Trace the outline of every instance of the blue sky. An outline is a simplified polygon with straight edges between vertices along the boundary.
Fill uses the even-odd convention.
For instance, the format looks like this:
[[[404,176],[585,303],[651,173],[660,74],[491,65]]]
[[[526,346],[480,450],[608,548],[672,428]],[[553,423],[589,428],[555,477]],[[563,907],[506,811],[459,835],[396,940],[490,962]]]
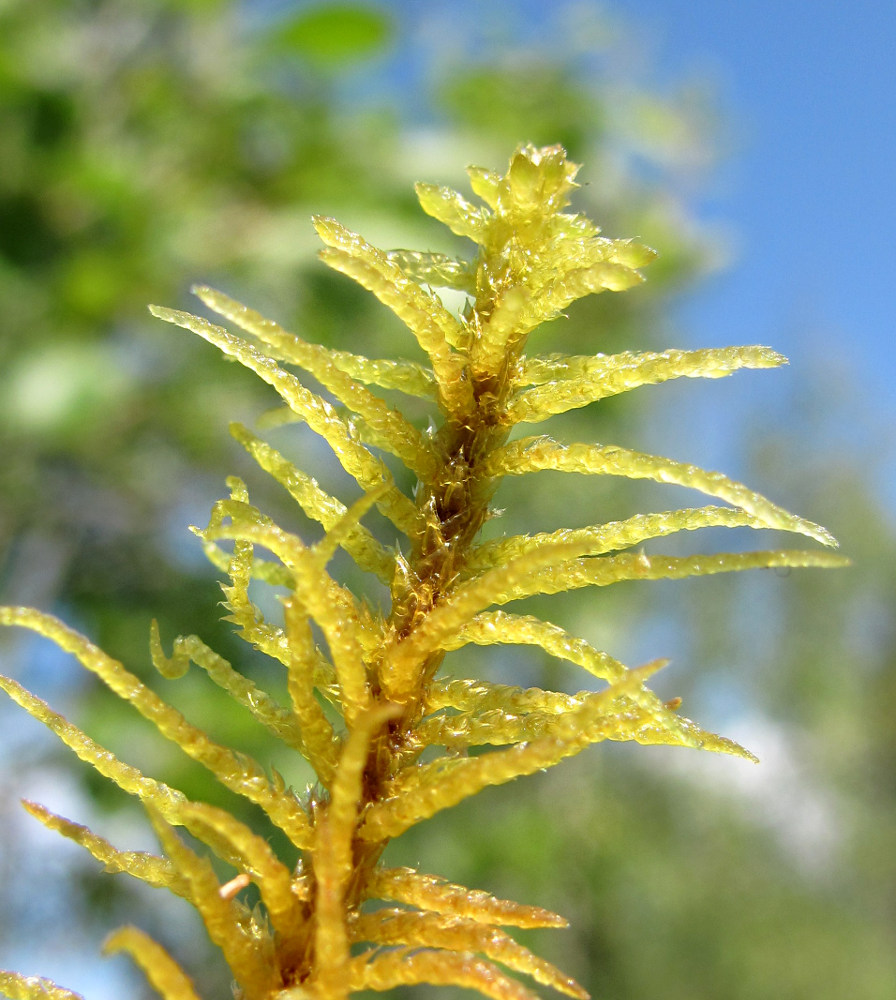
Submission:
[[[732,222],[740,237],[740,254],[732,270],[703,290],[694,314],[706,323],[716,316],[738,337],[798,320],[827,329],[832,348],[847,358],[855,352],[858,373],[875,381],[891,412],[894,405],[891,284],[896,258],[893,241],[896,98],[896,5],[883,2],[776,2],[713,3],[678,0],[617,0],[612,9],[628,14],[637,28],[652,37],[659,68],[669,77],[700,69],[716,81],[739,145],[726,169],[726,182],[713,208]],[[731,303],[752,304],[752,308],[731,309]]]
[[[891,508],[896,497],[893,463],[896,441],[896,359],[893,309],[896,149],[896,4],[866,0],[851,3],[759,0],[735,3],[689,2],[685,0],[619,0],[610,8],[625,15],[651,41],[660,73],[670,79],[701,70],[714,80],[737,143],[708,210],[733,225],[740,245],[731,267],[708,282],[684,306],[684,320],[702,331],[723,331],[725,342],[772,341],[810,378],[822,376],[838,408],[837,445],[879,460],[875,484]]]
[[[678,0],[617,0],[606,9],[625,15],[651,46],[660,79],[672,80],[700,72],[715,82],[736,142],[713,210],[730,221],[741,237],[739,259],[726,277],[704,292],[706,314],[724,309],[725,327],[738,335],[778,324],[793,310],[805,310],[805,318],[844,332],[843,347],[891,352],[892,310],[889,290],[896,261],[893,238],[896,203],[893,184],[896,159],[896,4],[863,0],[846,4],[824,0],[717,2]],[[892,406],[896,399],[890,371],[875,363],[866,374],[879,378]],[[732,300],[754,303],[754,308],[733,311],[724,305]]]

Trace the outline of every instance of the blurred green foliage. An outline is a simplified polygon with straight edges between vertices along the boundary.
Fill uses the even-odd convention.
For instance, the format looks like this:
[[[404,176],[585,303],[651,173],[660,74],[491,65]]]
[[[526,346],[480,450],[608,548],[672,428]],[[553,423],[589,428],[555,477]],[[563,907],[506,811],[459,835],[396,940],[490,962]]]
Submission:
[[[236,649],[217,617],[215,575],[184,528],[203,519],[229,471],[247,476],[260,505],[288,527],[295,514],[226,437],[228,420],[252,422],[274,402],[264,387],[207,347],[147,318],[147,302],[186,306],[192,281],[215,284],[314,340],[394,357],[408,349],[397,322],[316,262],[310,213],[332,214],[381,245],[421,246],[441,237],[415,207],[409,181],[460,182],[467,161],[498,167],[519,142],[562,143],[583,167],[580,205],[612,235],[635,233],[662,252],[638,295],[599,296],[548,328],[559,349],[585,352],[668,346],[670,298],[720,257],[713,235],[699,226],[688,201],[712,160],[717,117],[703,92],[656,95],[626,68],[629,39],[590,5],[564,4],[538,47],[522,40],[524,3],[501,4],[501,20],[454,17],[439,4],[238,4],[230,0],[5,0],[0,18],[0,599],[57,611],[138,672],[148,670],[148,621],[157,617],[164,637],[195,631],[226,656]],[[658,750],[634,754],[607,747],[528,785],[492,791],[419,829],[400,849],[448,877],[568,913],[573,929],[537,945],[600,997],[630,997],[697,997],[889,1000],[896,977],[896,729],[894,723],[893,535],[848,455],[806,466],[771,494],[833,526],[858,567],[844,573],[734,579],[648,595],[635,592],[567,606],[565,623],[611,648],[629,632],[678,624],[679,691],[700,719],[760,721],[768,738],[767,784],[727,760],[709,769]],[[14,672],[44,695],[65,683],[77,721],[98,739],[200,798],[199,779],[76,672],[30,645],[4,650]],[[13,964],[5,944],[64,933],[53,903],[30,918],[16,896],[44,891],[4,799],[0,818],[9,828],[0,863],[10,902],[1,909],[2,964]],[[135,916],[165,941],[167,917],[84,858],[60,878],[86,902],[102,904],[80,918],[96,934]],[[201,724],[263,756],[255,732],[234,732],[220,701],[193,677],[161,690]],[[794,425],[794,399],[767,419],[758,466],[774,484],[800,453],[809,428]],[[16,779],[6,758],[1,789],[25,790],[39,767],[78,768],[40,743],[20,747]],[[504,499],[534,531],[565,524],[548,489]],[[620,412],[610,400],[572,436],[613,439],[623,421],[664,417]],[[541,660],[494,661],[492,675],[520,683],[543,681]],[[837,503],[826,511],[803,501],[822,483]],[[623,513],[628,493],[608,490],[598,501]],[[99,799],[96,808],[115,816],[119,801]],[[208,978],[204,996],[227,987]]]

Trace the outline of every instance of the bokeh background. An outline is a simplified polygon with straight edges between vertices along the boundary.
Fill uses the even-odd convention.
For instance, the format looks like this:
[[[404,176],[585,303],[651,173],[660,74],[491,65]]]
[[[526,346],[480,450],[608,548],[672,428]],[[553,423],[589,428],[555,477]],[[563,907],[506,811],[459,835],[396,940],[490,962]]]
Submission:
[[[249,672],[280,682],[217,621],[217,580],[185,526],[203,523],[229,472],[245,475],[259,504],[289,525],[296,515],[226,435],[229,419],[253,422],[274,403],[267,389],[188,334],[149,319],[146,302],[188,307],[191,282],[213,283],[311,338],[378,356],[400,356],[409,346],[393,316],[317,261],[310,213],[332,214],[379,245],[454,250],[451,240],[416,208],[411,185],[418,178],[463,187],[467,163],[501,168],[518,142],[563,143],[582,168],[578,205],[614,236],[638,235],[661,252],[642,289],[583,302],[541,334],[548,350],[599,351],[768,343],[792,358],[790,369],[656,388],[575,415],[557,433],[629,445],[726,471],[835,531],[853,568],[622,587],[537,609],[632,664],[668,654],[674,662],[656,683],[691,716],[753,748],[763,765],[631,745],[597,747],[552,773],[491,791],[413,831],[391,857],[569,915],[572,929],[526,939],[601,998],[891,1000],[896,980],[896,722],[894,527],[893,156],[895,14],[884,3],[718,3],[679,0],[303,3],[220,0],[4,0],[0,19],[0,600],[52,609],[146,677],[148,621],[157,617],[165,638],[194,631]],[[106,932],[131,920],[163,939],[193,973],[205,998],[229,995],[227,978],[188,907],[101,872],[91,858],[42,830],[17,804],[26,795],[132,849],[156,849],[138,806],[113,793],[17,708],[0,703],[0,967],[51,977],[93,1000],[150,994],[124,958],[97,957]],[[201,798],[219,794],[68,658],[21,633],[1,637],[4,668],[133,763]],[[666,493],[601,483],[574,486],[577,508],[546,486],[507,492],[511,521],[539,531],[681,500]],[[158,688],[216,736],[265,756],[263,740],[194,676]],[[576,689],[583,679],[536,656],[456,657],[451,672]],[[324,484],[333,474],[317,451],[301,457]]]

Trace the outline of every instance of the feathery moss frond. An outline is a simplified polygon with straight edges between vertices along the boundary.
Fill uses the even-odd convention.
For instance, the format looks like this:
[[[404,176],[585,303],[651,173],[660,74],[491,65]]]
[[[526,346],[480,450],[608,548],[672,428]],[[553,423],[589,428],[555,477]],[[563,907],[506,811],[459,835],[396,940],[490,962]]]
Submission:
[[[529,577],[495,596],[495,603],[503,603],[539,594],[553,594],[589,586],[604,586],[631,580],[679,579],[759,568],[841,568],[850,564],[847,558],[829,552],[796,550],[769,550],[743,553],[721,553],[684,557],[624,553],[620,555],[570,560],[537,579]]]
[[[572,636],[560,627],[532,616],[522,616],[496,611],[475,616],[456,636],[442,644],[445,649],[458,648],[469,641],[480,645],[503,644],[524,644],[540,646],[548,655],[574,663],[598,678],[608,681],[617,680],[626,673],[623,664],[605,652],[595,649],[586,640]],[[485,697],[485,691],[477,692],[474,697]],[[455,682],[449,682],[444,688],[453,688]],[[450,697],[457,699],[461,693],[455,692]],[[567,698],[557,694],[557,698]],[[433,704],[431,697],[427,703]]]
[[[485,924],[468,918],[410,911],[398,908],[384,908],[370,914],[360,914],[353,923],[351,929],[355,940],[382,945],[403,945],[480,953],[514,971],[529,975],[537,982],[580,1000],[588,1000],[588,995],[578,983],[516,942],[507,934]]]
[[[232,858],[241,871],[249,875],[257,884],[272,925],[280,934],[288,936],[290,929],[303,918],[300,900],[294,890],[290,871],[276,856],[267,841],[224,810],[204,803],[192,803],[183,807],[181,814],[185,824],[192,833],[207,843],[220,837],[230,845]]]
[[[145,852],[121,851],[83,825],[75,823],[50,811],[38,803],[23,800],[22,804],[27,812],[48,828],[57,832],[83,847],[110,872],[124,872],[156,888],[166,888],[180,896],[189,897],[187,885],[167,859]]]
[[[568,926],[568,921],[563,917],[546,909],[497,898],[486,892],[452,884],[437,876],[421,873],[409,868],[380,868],[373,872],[367,887],[370,897],[400,902],[425,910],[447,915],[451,915],[492,925],[526,928],[553,927],[558,928]]]
[[[137,769],[120,761],[113,753],[95,742],[78,728],[12,679],[0,675],[0,687],[12,700],[49,729],[82,760],[95,768],[97,772],[127,792],[152,805],[172,823],[177,823],[181,806],[187,800],[181,792],[144,775]]]
[[[494,1000],[537,1000],[536,996],[517,981],[507,976],[491,963],[478,958],[472,952],[431,949],[400,948],[396,949],[364,953],[352,960],[351,986],[355,990],[369,989],[380,992],[402,985],[452,985],[474,990]]]
[[[569,545],[582,548],[582,556],[596,556],[619,549],[626,549],[653,538],[663,537],[682,531],[690,531],[712,526],[765,528],[764,522],[743,510],[714,507],[704,507],[633,516],[625,520],[577,529],[566,529],[530,536],[513,536],[488,542],[474,549],[469,566],[473,574],[502,565],[546,546]]]
[[[261,765],[247,756],[216,744],[201,730],[189,724],[180,712],[168,705],[119,663],[104,653],[82,636],[53,617],[33,610],[21,609],[0,609],[0,622],[29,628],[53,640],[64,650],[73,654],[83,666],[95,674],[118,696],[128,701],[167,738],[176,743],[189,756],[210,770],[223,785],[260,806],[298,847],[307,846],[310,830],[306,816],[294,799],[267,778]]]
[[[515,382],[517,386],[535,386],[519,390],[508,406],[508,419],[512,422],[538,423],[556,415],[644,385],[658,384],[678,377],[721,378],[745,368],[755,369],[776,367],[787,363],[787,359],[765,346],[687,351],[670,350],[660,353],[651,352],[575,357],[556,356],[523,360]]]
[[[427,285],[433,288],[449,288],[472,294],[475,290],[475,270],[469,261],[460,261],[442,254],[400,250],[396,250],[386,253],[387,260],[399,267],[404,274],[421,285]],[[410,393],[424,397],[430,396],[434,398],[434,380],[421,369],[425,383],[430,386],[430,391],[419,391]],[[403,388],[396,381],[388,384],[379,380],[376,384],[384,388]]]
[[[401,272],[400,268],[383,253],[332,219],[316,217],[314,223],[318,234],[328,247],[321,252],[321,257],[328,265],[352,278],[372,292],[407,325],[430,360],[441,406],[447,415],[459,420],[471,412],[473,404],[472,391],[463,369],[464,358],[452,346],[463,342],[463,331],[460,323],[437,299]]]
[[[252,456],[261,468],[283,485],[309,518],[319,521],[328,532],[345,516],[347,508],[339,501],[322,490],[313,478],[305,474],[268,444],[240,424],[231,424],[231,434]],[[394,569],[392,560],[386,550],[363,525],[358,524],[339,541],[342,546],[360,567],[374,573],[388,584]]]
[[[791,514],[745,486],[717,472],[707,471],[693,465],[612,445],[608,446],[579,443],[564,445],[545,437],[532,437],[517,440],[495,451],[485,469],[487,475],[517,475],[546,470],[593,475],[612,475],[635,479],[644,479],[688,487],[733,504],[762,520],[764,527],[790,531],[806,535],[827,546],[836,547],[838,543],[827,530],[816,524]]]
[[[391,482],[391,476],[385,464],[359,442],[357,428],[339,415],[331,404],[301,384],[297,377],[288,373],[273,360],[251,344],[204,320],[176,310],[152,306],[151,311],[156,317],[185,328],[199,335],[254,372],[276,389],[292,411],[329,444],[345,470],[366,490],[374,489],[382,484]],[[412,531],[415,519],[412,502],[394,488],[382,501],[383,511],[401,530]]]
[[[455,678],[437,681],[432,685],[425,704],[425,714],[429,715],[449,707],[460,712],[489,712],[497,709],[511,716],[536,711],[558,714],[577,708],[581,702],[580,696],[545,690],[536,687],[524,688],[511,685],[497,684],[479,680]],[[619,664],[620,677],[625,675],[627,669]],[[513,642],[509,628],[507,642]],[[526,640],[516,639],[520,643]]]
[[[484,219],[482,211],[473,205],[457,192],[447,187],[423,183],[417,183],[415,189],[421,207],[429,215],[441,222],[457,235],[468,238],[478,243],[483,242]]]
[[[199,1000],[189,977],[162,947],[142,931],[134,926],[125,926],[110,935],[104,944],[104,952],[109,955],[121,951],[128,953],[145,974],[153,987],[164,1000]]]
[[[259,1000],[272,994],[276,989],[280,971],[275,960],[273,942],[243,909],[241,904],[221,892],[222,888],[208,859],[200,857],[183,843],[164,820],[150,810],[150,816],[163,847],[174,865],[189,884],[192,903],[201,915],[210,938],[222,951],[247,1000]]]
[[[16,973],[0,970],[0,993],[11,1000],[85,1000],[81,995],[59,986],[49,979],[32,976],[27,976]]]
[[[171,658],[166,657],[162,649],[157,623],[151,622],[150,649],[153,664],[164,677],[175,679],[183,676],[191,662],[204,669],[210,678],[248,711],[277,738],[300,753],[305,750],[302,732],[292,715],[275,701],[272,697],[243,675],[238,673],[225,659],[211,649],[196,636],[179,636],[174,640]]]
[[[525,355],[529,333],[583,295],[635,287],[655,252],[633,239],[609,239],[587,218],[567,211],[577,171],[559,146],[518,148],[504,174],[471,167],[470,184],[481,205],[448,188],[418,184],[421,208],[476,246],[469,260],[406,250],[382,251],[332,219],[315,218],[324,262],[371,291],[406,324],[427,362],[373,358],[313,344],[205,285],[193,289],[202,301],[250,338],[181,311],[152,306],[153,315],[197,334],[273,386],[289,409],[267,420],[268,425],[302,421],[327,443],[358,489],[339,499],[249,429],[234,423],[232,435],[323,532],[312,541],[285,530],[251,504],[246,484],[234,477],[198,536],[209,559],[223,573],[226,616],[242,638],[283,668],[290,704],[284,706],[195,636],[179,636],[166,656],[156,624],[150,628],[150,658],[165,677],[182,677],[192,661],[287,749],[307,759],[318,781],[300,797],[273,770],[211,739],[112,658],[51,616],[22,608],[0,608],[0,624],[29,627],[70,652],[226,787],[261,807],[294,844],[299,860],[279,858],[264,838],[218,806],[193,801],[118,759],[14,681],[1,679],[0,686],[87,762],[146,805],[166,856],[119,850],[88,829],[32,803],[26,806],[39,821],[85,847],[101,864],[190,899],[229,964],[243,1000],[345,1000],[354,991],[422,983],[468,987],[496,1000],[535,1000],[532,992],[493,963],[573,997],[585,998],[583,988],[498,927],[565,927],[562,916],[415,871],[381,866],[385,845],[413,825],[492,785],[535,773],[606,739],[689,747],[754,759],[748,751],[681,716],[646,686],[662,659],[634,670],[554,623],[496,609],[523,598],[630,580],[682,578],[752,568],[844,565],[841,556],[813,549],[670,556],[631,551],[644,541],[708,527],[776,529],[836,546],[830,533],[719,473],[626,448],[537,437],[510,439],[514,429],[637,387],[683,377],[716,378],[785,361],[763,346],[587,356]],[[728,504],[633,514],[618,520],[478,542],[503,477],[547,470],[643,479],[689,487]],[[440,676],[444,659],[459,660],[468,645],[530,645],[582,669],[602,687],[573,694]],[[106,950],[127,950],[166,1000],[197,1000],[187,975],[146,935],[129,926],[111,937]],[[373,607],[327,569],[338,547],[390,589],[386,608]],[[73,1000],[74,995],[44,980],[2,972],[0,986],[14,1000]],[[282,587],[283,620],[267,619],[249,593],[258,584]],[[376,391],[398,390],[430,405],[419,426]],[[175,835],[180,825],[236,873],[221,885],[208,859]],[[364,520],[375,506],[401,536],[380,540]],[[435,294],[440,287],[464,292],[468,299],[457,316]],[[237,897],[252,881],[262,900],[252,912]],[[412,495],[398,488],[411,477]]]
[[[349,931],[346,920],[345,898],[353,873],[353,857],[360,804],[363,800],[362,789],[363,772],[367,762],[371,738],[384,723],[396,715],[395,706],[386,704],[366,714],[345,742],[334,780],[328,809],[318,817],[315,851],[316,905],[314,932],[316,963],[314,985],[322,997],[343,997],[350,993]]]
[[[659,661],[628,672],[624,678],[603,691],[590,695],[569,712],[558,712],[538,736],[523,730],[519,741],[509,748],[473,757],[446,756],[406,770],[387,786],[383,799],[369,807],[359,833],[362,838],[374,841],[397,836],[415,824],[485,789],[547,768],[595,743],[608,739],[687,746],[723,752],[753,760],[753,755],[729,740],[704,731],[664,707],[649,691],[638,697],[642,682],[666,662]]]
[[[394,453],[421,479],[426,480],[436,473],[437,461],[430,444],[417,429],[398,412],[345,372],[343,368],[332,360],[327,350],[319,345],[309,344],[249,308],[219,292],[204,286],[195,286],[193,290],[203,303],[261,341],[274,357],[281,357],[309,373],[355,414],[356,418],[367,430],[371,443]],[[176,320],[190,330],[197,320],[188,314],[180,314]],[[358,357],[357,362],[362,371],[366,359]]]

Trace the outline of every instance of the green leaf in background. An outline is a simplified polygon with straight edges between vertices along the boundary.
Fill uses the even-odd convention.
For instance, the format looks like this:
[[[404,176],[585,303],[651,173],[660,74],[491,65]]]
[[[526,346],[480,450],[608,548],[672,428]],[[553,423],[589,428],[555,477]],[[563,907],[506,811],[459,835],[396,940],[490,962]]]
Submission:
[[[392,35],[392,23],[384,12],[368,5],[352,4],[318,4],[281,23],[276,32],[276,39],[281,47],[322,66],[340,66],[369,56],[386,47]]]

